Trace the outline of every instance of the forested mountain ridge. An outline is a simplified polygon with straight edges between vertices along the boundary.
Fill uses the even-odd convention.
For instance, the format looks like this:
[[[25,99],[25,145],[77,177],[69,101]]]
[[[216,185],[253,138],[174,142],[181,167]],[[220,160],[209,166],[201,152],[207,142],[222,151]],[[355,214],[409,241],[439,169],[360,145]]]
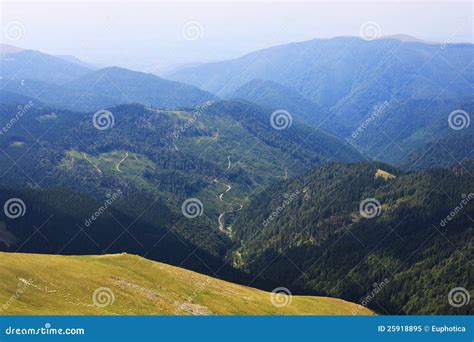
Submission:
[[[401,167],[408,170],[421,170],[431,168],[435,166],[444,167],[456,166],[466,160],[474,160],[474,152],[472,148],[474,145],[474,135],[472,134],[465,134],[441,136],[440,138],[434,138],[427,143],[419,146],[405,156],[400,164]]]
[[[67,109],[75,111],[93,111],[122,104],[135,103],[164,108],[173,108],[181,106],[191,107],[205,101],[218,99],[215,95],[186,84],[167,80],[152,74],[134,71],[117,67],[109,67],[98,69],[72,56],[55,56],[37,51],[20,49],[10,45],[0,44],[0,51],[2,55],[0,62],[0,90],[7,91],[34,98],[57,109]]]
[[[362,300],[374,289],[372,284],[384,282],[388,286],[368,305],[380,312],[394,314],[409,314],[472,313],[470,306],[458,310],[451,307],[446,300],[449,289],[458,286],[469,288],[472,283],[472,269],[469,265],[474,249],[473,233],[474,199],[473,188],[473,165],[472,161],[452,170],[436,169],[424,172],[404,173],[385,164],[376,163],[348,164],[327,164],[291,181],[272,186],[255,196],[251,204],[243,209],[233,225],[234,240],[238,247],[229,256],[236,265],[250,272],[260,272],[263,277],[273,280],[290,288],[295,286],[319,293],[348,299],[357,302]],[[390,179],[375,176],[379,168],[395,176]]]
[[[190,71],[192,80],[197,81],[194,72],[207,75],[207,69],[219,69],[219,73],[212,73],[211,82],[223,82],[232,89],[223,93],[226,97],[244,99],[275,110],[284,110],[297,119],[313,125],[344,139],[372,160],[380,160],[408,169],[430,168],[439,165],[448,166],[467,157],[470,152],[461,147],[471,143],[473,126],[467,125],[465,130],[453,132],[447,125],[449,113],[456,110],[472,111],[472,95],[469,90],[473,88],[471,73],[473,49],[472,44],[448,44],[442,48],[435,44],[429,44],[418,41],[408,41],[402,37],[390,37],[368,42],[358,38],[341,37],[283,45],[255,52],[235,60],[189,67],[175,73],[184,77]],[[0,89],[36,99],[53,107],[78,111],[91,111],[127,103],[137,103],[162,108],[191,107],[202,102],[218,99],[215,95],[186,84],[169,81],[153,75],[115,67],[93,70],[76,63],[35,51],[17,49],[9,47],[1,67]],[[40,76],[28,77],[29,73],[22,75],[23,64],[28,64],[24,70],[35,66]],[[294,56],[294,63],[286,64],[288,56]],[[423,159],[423,152],[430,148],[430,154]]]
[[[166,80],[160,77],[150,74],[139,72],[117,67],[107,67],[82,76],[69,82],[66,86],[70,89],[82,92],[86,91],[96,93],[114,98],[115,104],[138,103],[145,105],[163,108],[190,107],[209,100],[216,100],[217,96],[193,86],[173,81]]]
[[[0,89],[35,98],[57,109],[67,109],[75,111],[93,111],[122,104],[139,103],[144,105],[165,108],[175,108],[181,106],[191,107],[205,101],[218,99],[215,95],[192,86],[163,79],[157,76],[115,67],[109,67],[85,73],[60,85],[40,80],[14,77],[10,78],[4,78],[0,80]]]
[[[335,116],[288,88],[272,81],[254,80],[238,89],[231,97],[241,98],[275,108],[286,108],[296,117],[319,126],[341,138],[345,139],[355,148],[372,160],[380,160],[407,170],[426,169],[438,166],[447,166],[455,165],[466,159],[472,158],[472,150],[474,135],[474,126],[469,124],[469,116],[474,110],[474,103],[472,97],[459,97],[447,99],[415,99],[386,101],[374,106],[361,120],[355,121],[349,126],[343,125]]]
[[[360,119],[376,104],[384,101],[435,97],[439,95],[445,98],[471,95],[474,81],[472,58],[474,51],[474,44],[447,44],[443,49],[439,45],[405,41],[394,38],[385,38],[369,41],[354,37],[338,37],[330,39],[316,39],[304,42],[287,44],[256,51],[236,59],[206,64],[182,69],[168,76],[171,79],[199,86],[220,96],[228,96],[245,84],[255,79],[270,80],[291,88],[307,99],[328,110],[328,109],[346,125]]]
[[[448,125],[448,117],[453,111],[461,110],[471,116],[472,111],[474,80],[474,44],[436,44],[395,36],[368,41],[357,37],[340,37],[280,45],[256,51],[235,59],[183,68],[167,76],[172,79],[195,84],[222,97],[243,98],[272,108],[288,110],[296,116],[313,123],[348,141],[371,160],[379,160],[408,169],[418,169],[435,167],[439,165],[447,166],[463,160],[470,152],[461,146],[471,143],[472,125],[455,132]],[[436,145],[428,157],[423,160],[423,151]]]
[[[379,160],[408,169],[424,169],[439,166],[446,166],[455,165],[466,159],[472,158],[472,143],[474,135],[474,126],[469,124],[469,113],[474,113],[474,100],[471,96],[448,99],[425,99],[397,101],[391,101],[374,108],[364,119],[357,123],[361,129],[355,129],[347,139],[359,150],[374,159]],[[430,152],[432,146],[438,146]],[[425,156],[427,152],[431,154]]]
[[[284,109],[288,111],[293,115],[300,118],[305,121],[313,124],[317,127],[329,132],[340,133],[346,130],[330,113],[319,106],[315,103],[302,96],[297,92],[290,88],[269,80],[254,79],[238,88],[235,92],[227,96],[229,98],[242,99],[256,103],[265,106],[271,107],[275,109]]]
[[[15,123],[3,134],[1,146],[13,160],[24,152],[28,152],[32,159],[22,158],[18,164],[35,175],[36,168],[43,168],[41,179],[58,170],[42,163],[58,163],[57,158],[71,158],[73,152],[85,153],[93,157],[118,151],[140,154],[157,163],[172,157],[175,165],[191,166],[195,160],[200,172],[211,179],[223,173],[228,163],[228,157],[237,163],[230,171],[235,172],[239,169],[251,171],[256,179],[278,179],[288,171],[288,176],[304,171],[321,162],[332,160],[348,162],[362,160],[361,156],[348,144],[297,120],[293,121],[287,129],[279,130],[272,127],[271,116],[272,110],[248,102],[236,101],[216,101],[193,108],[183,108],[179,110],[162,110],[135,104],[118,106],[110,109],[110,125],[103,131],[94,126],[99,124],[93,114],[51,109],[47,106],[33,103],[25,107],[21,115],[23,127],[27,129],[31,136]],[[6,123],[19,108],[8,100],[1,109],[0,115]],[[20,175],[7,173],[4,177],[11,178],[12,184],[21,179]],[[34,136],[41,136],[41,144],[35,144]],[[31,163],[44,154],[44,162]],[[9,158],[4,158],[4,165],[10,165]],[[58,155],[53,161],[45,156]],[[266,169],[262,175],[258,170],[262,167]],[[158,158],[153,149],[162,154]],[[54,175],[50,181],[56,182]],[[179,160],[183,157],[183,164]]]
[[[55,84],[62,84],[84,75],[93,70],[83,65],[80,65],[56,56],[49,55],[38,51],[21,49],[4,44],[0,44],[0,50],[1,56],[0,63],[0,75],[3,79],[12,80],[10,79],[20,80],[29,80],[40,81]]]

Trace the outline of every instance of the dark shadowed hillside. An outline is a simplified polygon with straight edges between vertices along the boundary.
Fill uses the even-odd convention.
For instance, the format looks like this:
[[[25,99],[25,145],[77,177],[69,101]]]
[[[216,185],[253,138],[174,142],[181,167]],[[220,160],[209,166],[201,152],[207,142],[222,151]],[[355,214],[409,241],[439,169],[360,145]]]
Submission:
[[[270,187],[256,196],[250,205],[243,209],[233,226],[234,239],[238,246],[232,254],[233,263],[250,272],[261,272],[262,276],[288,287],[304,287],[310,292],[336,296],[361,303],[374,289],[375,284],[383,285],[383,289],[368,305],[380,312],[392,314],[411,314],[472,313],[472,307],[454,309],[446,300],[449,289],[458,286],[469,288],[472,283],[473,231],[474,202],[472,164],[451,170],[440,169],[416,173],[403,173],[385,164],[363,163],[350,165],[330,164],[318,168],[294,180]]]

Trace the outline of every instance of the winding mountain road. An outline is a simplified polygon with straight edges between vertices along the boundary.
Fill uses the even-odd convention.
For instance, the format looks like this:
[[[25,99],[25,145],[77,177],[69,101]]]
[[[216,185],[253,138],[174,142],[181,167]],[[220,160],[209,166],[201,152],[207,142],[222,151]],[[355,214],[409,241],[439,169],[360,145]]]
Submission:
[[[232,187],[230,185],[226,184],[224,184],[227,188],[224,192],[219,195],[220,200],[223,202],[223,195],[232,189]]]
[[[241,210],[244,206],[241,204],[239,204],[240,208],[236,209],[232,209],[229,211],[225,211],[227,210],[222,211],[218,218],[218,227],[221,232],[225,234],[229,234],[229,230],[225,228],[225,214],[228,213],[232,213],[232,212]],[[230,156],[227,157],[228,161],[228,165],[226,169],[220,177],[217,177],[213,179],[214,184],[215,183],[220,184],[219,178],[222,178],[231,168],[232,162],[231,164]],[[223,183],[224,187],[225,185],[227,189],[218,196],[220,200],[221,201],[225,203],[224,199],[224,195],[232,189],[232,186],[228,184]]]
[[[120,167],[121,164],[127,159],[129,155],[127,151],[125,155],[118,163],[117,162],[115,169],[116,167],[116,171],[121,172],[122,172],[119,167]]]

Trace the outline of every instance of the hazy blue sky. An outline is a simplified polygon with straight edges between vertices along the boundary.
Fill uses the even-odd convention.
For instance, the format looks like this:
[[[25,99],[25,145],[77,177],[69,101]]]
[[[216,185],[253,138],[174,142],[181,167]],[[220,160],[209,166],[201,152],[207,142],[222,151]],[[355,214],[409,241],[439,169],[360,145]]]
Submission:
[[[429,41],[473,42],[473,6],[471,1],[457,2],[448,1],[388,2],[334,2],[309,1],[303,2],[285,1],[191,2],[163,1],[159,2],[111,1],[99,3],[90,1],[52,2],[36,1],[30,2],[18,1],[1,3],[3,42],[55,54],[71,54],[86,60],[105,65],[117,65],[152,71],[171,65],[233,58],[254,50],[283,43],[344,35],[360,35],[361,24],[375,22],[380,35],[405,34]],[[5,38],[5,31],[10,28],[12,22],[21,23],[23,31],[18,40],[10,41]]]

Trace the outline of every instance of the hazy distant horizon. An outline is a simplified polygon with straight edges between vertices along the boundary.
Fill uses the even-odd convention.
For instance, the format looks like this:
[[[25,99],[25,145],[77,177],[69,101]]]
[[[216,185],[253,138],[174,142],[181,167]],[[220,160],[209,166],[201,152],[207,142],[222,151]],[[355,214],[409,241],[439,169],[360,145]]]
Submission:
[[[473,11],[471,2],[384,2],[264,2],[200,2],[160,2],[156,3],[116,2],[99,3],[83,2],[63,3],[35,1],[27,5],[21,1],[1,3],[2,43],[56,55],[70,55],[101,66],[119,66],[139,70],[159,73],[179,65],[209,62],[235,58],[259,49],[287,43],[344,36],[360,36],[363,30],[379,36],[406,35],[430,42],[473,43]],[[12,40],[7,33],[12,25],[21,33]]]

